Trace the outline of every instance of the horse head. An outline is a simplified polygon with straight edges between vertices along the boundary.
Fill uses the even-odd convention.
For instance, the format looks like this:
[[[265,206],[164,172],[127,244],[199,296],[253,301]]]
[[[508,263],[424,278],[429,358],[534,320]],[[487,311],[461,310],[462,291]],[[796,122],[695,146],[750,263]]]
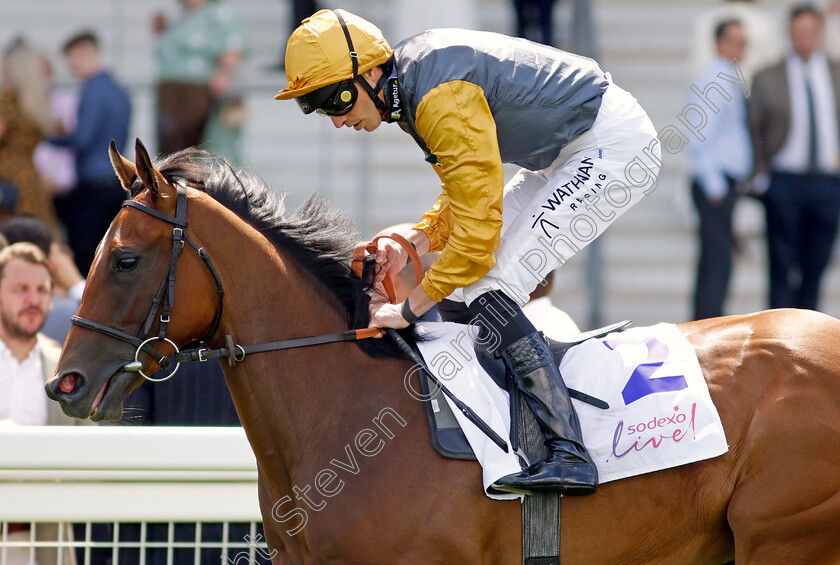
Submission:
[[[100,420],[121,418],[123,399],[149,375],[169,363],[165,360],[175,349],[199,338],[209,339],[218,324],[221,312],[221,287],[204,251],[187,232],[186,202],[205,197],[199,190],[187,195],[186,180],[167,179],[152,162],[146,149],[138,138],[136,145],[136,164],[121,156],[112,141],[109,151],[111,161],[124,189],[131,194],[100,243],[88,277],[80,308],[65,342],[55,375],[45,385],[49,397],[60,402],[64,412],[73,417]]]

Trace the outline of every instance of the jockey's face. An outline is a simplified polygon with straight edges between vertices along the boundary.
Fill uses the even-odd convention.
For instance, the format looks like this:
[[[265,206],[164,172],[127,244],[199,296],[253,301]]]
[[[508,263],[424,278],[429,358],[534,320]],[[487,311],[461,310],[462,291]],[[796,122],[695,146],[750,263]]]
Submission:
[[[365,89],[358,87],[358,97],[356,102],[350,111],[346,114],[339,116],[331,116],[330,118],[337,129],[344,126],[353,128],[359,131],[364,130],[370,132],[375,130],[382,122],[382,117]],[[382,70],[378,67],[376,67],[359,76],[357,80],[366,80],[372,87],[376,84],[382,74]],[[380,90],[379,96],[384,102],[384,96]]]

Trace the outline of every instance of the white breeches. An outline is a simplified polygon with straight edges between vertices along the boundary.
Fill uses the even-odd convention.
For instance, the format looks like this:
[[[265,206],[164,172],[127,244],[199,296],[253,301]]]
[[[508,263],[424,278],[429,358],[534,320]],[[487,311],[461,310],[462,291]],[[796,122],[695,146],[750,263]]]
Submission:
[[[500,290],[521,305],[527,302],[530,294],[548,273],[558,267],[596,238],[622,214],[655,189],[661,162],[661,153],[656,130],[645,112],[632,95],[611,83],[605,92],[598,115],[592,127],[564,147],[551,166],[539,171],[519,170],[505,187],[503,205],[503,223],[500,248],[496,251],[496,265],[478,281],[453,293],[449,299],[470,302],[489,290]]]

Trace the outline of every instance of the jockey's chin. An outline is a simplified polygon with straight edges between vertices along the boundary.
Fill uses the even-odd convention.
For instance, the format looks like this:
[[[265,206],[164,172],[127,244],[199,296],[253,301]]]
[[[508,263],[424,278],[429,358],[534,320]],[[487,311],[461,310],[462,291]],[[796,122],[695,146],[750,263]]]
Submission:
[[[361,131],[363,129],[368,132],[371,132],[377,129],[382,123],[382,117],[378,115],[367,117],[354,126],[357,131]]]

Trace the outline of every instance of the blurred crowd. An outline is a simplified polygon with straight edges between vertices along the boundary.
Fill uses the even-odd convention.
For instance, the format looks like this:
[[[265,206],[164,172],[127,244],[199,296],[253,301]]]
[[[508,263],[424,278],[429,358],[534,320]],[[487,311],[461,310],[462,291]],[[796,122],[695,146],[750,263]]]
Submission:
[[[24,37],[16,37],[3,49],[0,94],[0,219],[21,214],[38,218],[49,227],[57,241],[67,243],[80,272],[88,273],[97,245],[125,197],[110,165],[107,149],[112,138],[120,151],[125,151],[132,114],[131,96],[106,67],[99,39],[93,31],[81,30],[66,38],[62,51],[64,62],[78,82],[76,89],[54,84],[52,59]],[[168,154],[197,144],[239,163],[239,139],[244,118],[243,98],[236,88],[235,74],[248,49],[244,30],[234,9],[223,2],[208,0],[183,0],[179,17],[170,22],[162,13],[152,16],[150,23],[156,35],[154,57],[157,69],[157,122],[159,152]]]
[[[832,257],[840,216],[840,141],[840,1],[832,0],[823,6],[802,3],[791,6],[780,20],[758,2],[736,1],[721,3],[697,20],[693,61],[696,73],[689,87],[686,109],[704,118],[702,134],[688,143],[691,160],[691,194],[698,216],[698,249],[693,306],[694,320],[724,315],[734,258],[741,251],[732,222],[741,196],[756,198],[763,213],[767,261],[767,307],[818,309],[823,277]]]

